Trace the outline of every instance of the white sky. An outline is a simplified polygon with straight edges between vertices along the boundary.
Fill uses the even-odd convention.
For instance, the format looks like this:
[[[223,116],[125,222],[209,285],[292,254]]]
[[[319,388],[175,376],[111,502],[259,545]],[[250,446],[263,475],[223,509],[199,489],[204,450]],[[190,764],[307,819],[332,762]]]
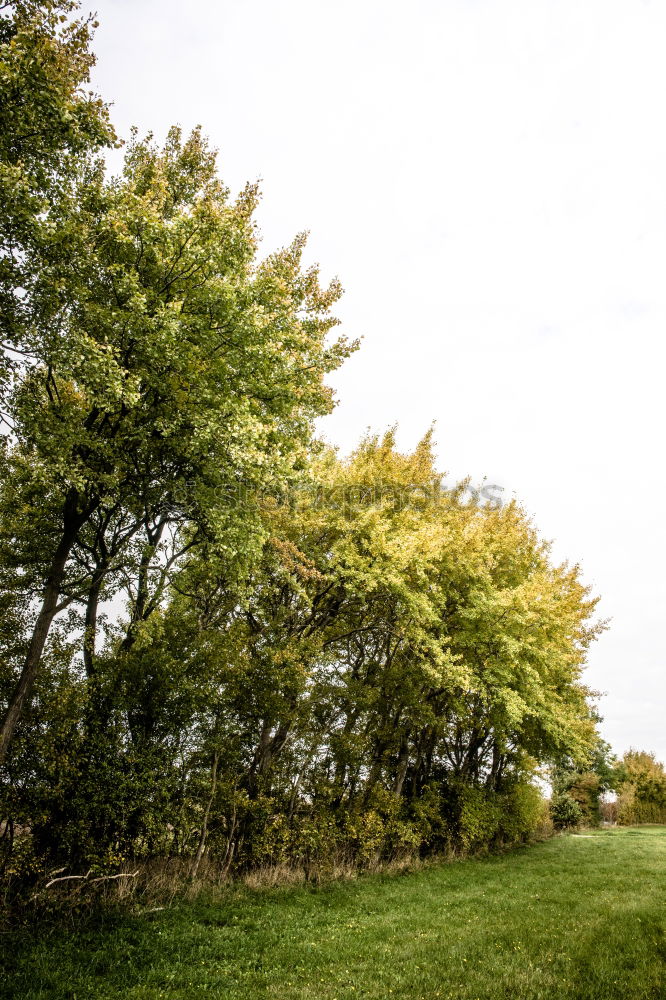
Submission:
[[[349,451],[367,426],[380,430],[398,420],[401,446],[411,447],[435,418],[442,468],[455,478],[486,476],[522,502],[560,557],[580,562],[613,626],[593,649],[586,682],[604,692],[602,733],[619,754],[632,745],[666,758],[664,635],[666,533],[664,528],[663,387],[666,241],[666,2],[640,0],[278,0],[99,0],[95,86],[114,104],[113,117],[121,135],[133,124],[162,138],[169,124],[201,125],[220,151],[221,175],[233,189],[261,177],[264,198],[259,215],[266,252],[309,228],[311,253],[326,278],[338,274],[347,290],[340,308],[344,333],[365,336],[362,348],[334,379],[340,406],[321,426],[328,439]]]

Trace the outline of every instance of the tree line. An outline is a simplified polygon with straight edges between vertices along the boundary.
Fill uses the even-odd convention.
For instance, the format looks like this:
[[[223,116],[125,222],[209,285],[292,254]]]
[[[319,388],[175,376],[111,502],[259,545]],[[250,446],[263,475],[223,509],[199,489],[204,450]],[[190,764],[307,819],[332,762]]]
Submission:
[[[103,102],[88,91],[93,23],[73,2],[5,3],[0,10],[0,298],[2,309],[0,536],[0,693],[4,707],[0,744],[4,863],[8,871],[35,871],[52,862],[110,872],[134,857],[186,857],[194,875],[205,858],[227,871],[280,862],[310,866],[337,855],[363,863],[400,854],[508,843],[529,835],[543,819],[543,797],[534,779],[551,766],[582,774],[600,752],[593,699],[582,680],[587,648],[602,628],[577,566],[556,565],[526,514],[514,502],[503,506],[442,486],[429,431],[409,454],[398,451],[394,432],[365,436],[346,458],[316,438],[315,424],[335,403],[325,380],[359,345],[334,335],[340,283],[321,284],[317,268],[303,266],[305,236],[261,259],[255,213],[260,191],[252,184],[232,198],[202,132],[171,129],[163,146],[133,133],[126,145],[122,173],[109,177],[102,153],[118,143]]]

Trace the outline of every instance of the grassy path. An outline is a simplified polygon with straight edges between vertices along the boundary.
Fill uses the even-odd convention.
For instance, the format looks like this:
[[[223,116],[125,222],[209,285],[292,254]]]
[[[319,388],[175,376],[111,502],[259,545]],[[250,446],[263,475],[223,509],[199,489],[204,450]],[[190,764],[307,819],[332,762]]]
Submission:
[[[213,998],[228,1000],[357,1000],[435,1000],[448,997],[457,1000],[560,1000],[568,998],[641,1000],[666,997],[666,830],[663,826],[598,832],[588,837],[567,836],[500,857],[443,865],[405,876],[370,877],[317,889],[300,888],[249,893],[246,889],[222,904],[191,904],[73,934],[61,932],[40,939],[0,940],[8,966],[0,995],[25,1000],[119,998],[134,1000]]]

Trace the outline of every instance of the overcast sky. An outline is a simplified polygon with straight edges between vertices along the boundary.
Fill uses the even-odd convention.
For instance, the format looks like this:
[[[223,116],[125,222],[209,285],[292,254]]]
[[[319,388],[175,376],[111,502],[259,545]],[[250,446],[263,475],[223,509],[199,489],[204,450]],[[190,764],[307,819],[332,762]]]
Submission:
[[[630,746],[654,750],[666,761],[664,618],[666,609],[663,428],[666,232],[666,2],[655,0],[228,0],[99,0],[95,85],[113,105],[113,118],[122,135],[134,124],[161,137],[172,122],[188,129],[200,122],[220,153],[221,174],[232,189],[261,177],[264,197],[259,216],[266,252],[309,228],[311,259],[319,261],[325,277],[340,276],[346,291],[339,311],[346,334],[364,337],[362,348],[334,378],[340,405],[321,427],[327,438],[349,451],[367,426],[380,430],[398,421],[400,445],[411,448],[435,419],[441,467],[455,478],[488,479],[519,499],[561,558],[580,563],[613,625],[592,651],[586,682],[605,693],[602,732],[619,754]]]

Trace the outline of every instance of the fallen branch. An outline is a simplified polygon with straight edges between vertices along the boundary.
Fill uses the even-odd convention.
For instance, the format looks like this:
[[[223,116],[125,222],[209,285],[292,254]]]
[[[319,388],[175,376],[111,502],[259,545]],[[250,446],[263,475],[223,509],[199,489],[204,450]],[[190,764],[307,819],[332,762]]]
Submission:
[[[121,873],[114,875],[98,877],[98,878],[91,880],[90,885],[101,881],[117,879],[127,877],[127,878],[139,876],[139,869],[133,873]]]
[[[45,889],[47,889],[53,885],[53,884],[69,880],[87,880],[91,873],[91,869],[84,875],[63,876],[61,877],[52,879],[46,884]]]
[[[88,881],[93,869],[91,869],[84,875],[80,875],[64,876],[52,879],[46,884],[45,889],[50,888],[53,884],[71,880]],[[132,873],[121,873],[113,875],[101,876],[90,880],[88,884],[95,884],[104,881],[122,878],[130,878],[138,876],[139,870]]]

